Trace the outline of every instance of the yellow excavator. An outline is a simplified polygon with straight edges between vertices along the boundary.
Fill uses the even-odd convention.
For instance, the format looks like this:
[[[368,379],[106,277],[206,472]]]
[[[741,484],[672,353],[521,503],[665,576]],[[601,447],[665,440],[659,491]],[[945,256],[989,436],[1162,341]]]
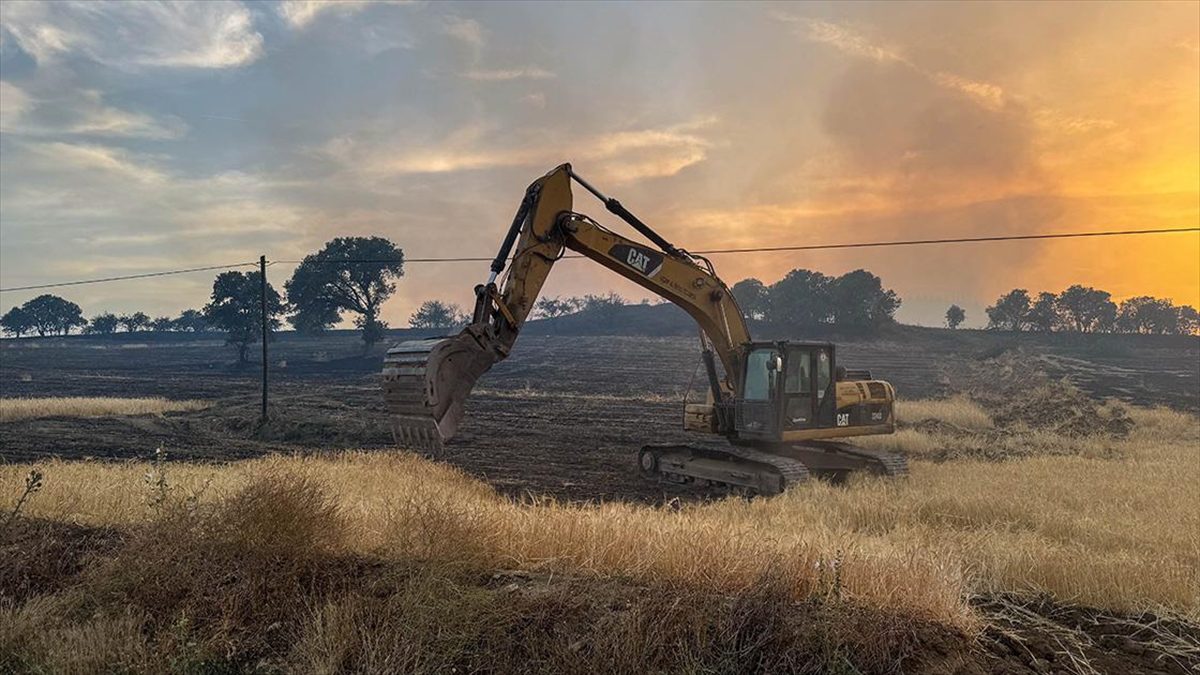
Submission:
[[[456,336],[403,342],[387,351],[382,380],[393,433],[400,446],[437,453],[455,433],[474,382],[493,365],[508,356],[554,264],[570,249],[682,307],[697,322],[707,380],[706,402],[685,405],[684,428],[728,440],[719,446],[649,445],[639,450],[637,460],[642,473],[675,481],[724,486],[748,494],[774,495],[815,475],[839,481],[855,470],[896,477],[908,473],[904,457],[852,445],[838,439],[895,432],[893,387],[863,371],[849,371],[837,364],[834,345],[826,343],[752,340],[742,312],[727,285],[716,274],[710,260],[674,246],[612,198],[606,197],[564,163],[530,185],[496,256],[487,282],[475,287],[476,301],[470,324]],[[608,230],[589,217],[573,210],[572,180],[593,194],[612,212],[653,243],[653,248]]]

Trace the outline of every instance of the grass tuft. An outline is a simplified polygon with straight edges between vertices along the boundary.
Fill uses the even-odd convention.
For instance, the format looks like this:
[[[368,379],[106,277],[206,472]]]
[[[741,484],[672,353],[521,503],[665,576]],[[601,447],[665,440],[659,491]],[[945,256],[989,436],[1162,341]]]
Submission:
[[[0,422],[10,422],[28,419],[52,417],[98,417],[154,414],[159,415],[169,412],[199,410],[208,406],[205,402],[189,400],[174,401],[161,398],[60,397],[47,398],[0,398]]]

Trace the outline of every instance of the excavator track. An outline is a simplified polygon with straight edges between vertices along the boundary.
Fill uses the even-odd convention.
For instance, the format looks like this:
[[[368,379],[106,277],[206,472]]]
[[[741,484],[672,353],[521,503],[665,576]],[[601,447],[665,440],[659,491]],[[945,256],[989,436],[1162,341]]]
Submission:
[[[908,475],[907,460],[904,456],[884,451],[865,448],[845,442],[833,441],[811,441],[801,444],[781,446],[778,451],[805,464],[811,471],[819,476],[843,479],[851,472],[865,472],[875,475],[897,478]]]
[[[902,455],[879,450],[869,449],[842,442],[825,442],[826,445],[832,446],[839,452],[849,455],[856,455],[871,463],[869,469],[874,473],[889,477],[903,477],[908,475],[908,469],[907,458]]]
[[[760,450],[742,446],[731,446],[725,449],[680,445],[644,446],[639,454],[639,466],[646,476],[660,476],[676,482],[698,482],[738,489],[765,496],[776,495],[815,476],[840,481],[853,472],[863,472],[893,478],[907,476],[907,458],[892,453],[865,448],[842,442],[813,441],[805,444],[780,446],[773,451]]]
[[[639,465],[644,474],[662,476],[677,482],[701,482],[743,490],[766,496],[776,495],[810,478],[810,473],[803,463],[795,459],[742,446],[732,446],[722,449],[683,445],[650,445],[642,448],[639,454]]]

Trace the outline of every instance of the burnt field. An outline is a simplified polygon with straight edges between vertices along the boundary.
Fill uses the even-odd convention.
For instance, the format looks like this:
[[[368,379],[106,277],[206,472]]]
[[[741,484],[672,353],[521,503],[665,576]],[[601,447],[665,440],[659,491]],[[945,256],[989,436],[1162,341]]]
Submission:
[[[0,348],[0,383],[3,397],[103,396],[196,399],[210,403],[206,409],[155,416],[35,419],[0,423],[0,458],[10,463],[45,458],[147,458],[160,446],[175,460],[214,462],[280,453],[392,448],[377,382],[383,349],[364,354],[353,334],[336,333],[319,339],[285,335],[270,347],[271,419],[265,427],[258,426],[259,364],[236,365],[218,336],[120,336],[123,340],[81,338],[5,341]],[[634,470],[633,453],[644,443],[700,440],[680,430],[682,402],[690,384],[692,400],[703,395],[696,338],[670,337],[549,335],[544,327],[521,338],[512,356],[481,379],[469,403],[466,420],[443,458],[510,494],[548,494],[571,499],[662,500],[665,487],[645,483]],[[882,337],[836,336],[839,362],[893,382],[904,399],[935,398],[965,390],[987,391],[993,370],[981,366],[1002,357],[1008,369],[1039,371],[1055,379],[1066,378],[1093,397],[1118,399],[1138,405],[1162,405],[1191,412],[1200,411],[1200,339],[1183,337],[1127,336],[1011,335],[901,327]]]

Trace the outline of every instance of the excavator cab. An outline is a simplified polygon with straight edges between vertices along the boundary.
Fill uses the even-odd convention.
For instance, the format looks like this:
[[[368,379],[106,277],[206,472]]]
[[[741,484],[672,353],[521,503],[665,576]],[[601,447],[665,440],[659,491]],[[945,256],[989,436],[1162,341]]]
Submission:
[[[890,432],[894,429],[892,406],[894,395],[886,382],[870,380],[870,373],[855,371],[852,375],[865,376],[864,381],[847,381],[852,372],[836,366],[835,347],[831,343],[752,342],[745,347],[740,395],[733,401],[735,434],[742,439],[775,442]]]

